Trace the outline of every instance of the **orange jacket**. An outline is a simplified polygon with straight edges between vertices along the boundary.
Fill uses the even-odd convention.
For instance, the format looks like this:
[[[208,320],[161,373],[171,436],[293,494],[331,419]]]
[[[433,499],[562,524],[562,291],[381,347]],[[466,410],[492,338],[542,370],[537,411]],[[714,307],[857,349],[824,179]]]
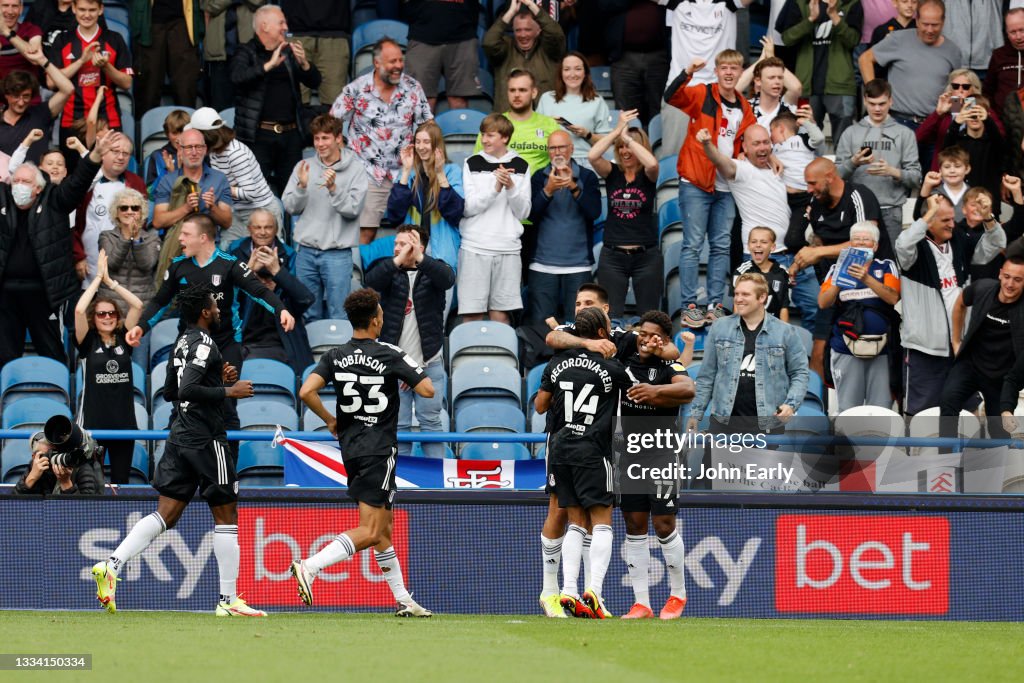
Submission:
[[[713,192],[716,173],[714,166],[704,153],[702,145],[696,139],[696,133],[704,127],[710,132],[713,144],[717,145],[720,126],[721,98],[718,83],[710,84],[686,85],[690,78],[684,71],[678,81],[679,85],[667,102],[681,110],[690,117],[686,138],[679,152],[677,163],[677,170],[680,176],[706,192]],[[741,141],[746,128],[756,123],[751,107],[745,98],[737,92],[736,96],[742,108],[743,116],[734,142],[733,159],[741,152]]]

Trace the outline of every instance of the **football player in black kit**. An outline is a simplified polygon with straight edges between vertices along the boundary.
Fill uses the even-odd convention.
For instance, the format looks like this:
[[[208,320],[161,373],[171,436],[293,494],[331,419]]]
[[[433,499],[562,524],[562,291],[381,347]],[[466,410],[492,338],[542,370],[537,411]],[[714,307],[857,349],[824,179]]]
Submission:
[[[684,546],[676,528],[678,480],[649,480],[633,486],[646,490],[626,493],[624,483],[619,505],[626,525],[625,557],[636,602],[623,619],[653,618],[649,594],[648,568],[649,564],[648,524],[651,517],[663,553],[670,578],[671,591],[670,598],[658,616],[662,619],[672,619],[680,617],[687,601],[683,577]],[[625,359],[626,372],[635,383],[623,396],[621,409],[623,428],[627,441],[630,433],[652,433],[656,429],[666,429],[679,433],[679,406],[691,401],[695,394],[695,384],[678,361],[664,361],[656,355],[657,349],[670,340],[672,325],[670,318],[664,312],[652,310],[642,316],[637,331],[635,352]],[[656,459],[655,467],[661,467],[676,460],[674,452],[669,451]]]
[[[192,285],[206,284],[212,288],[220,310],[226,313],[209,329],[209,334],[216,343],[224,360],[238,371],[242,368],[241,321],[236,318],[235,289],[241,289],[257,303],[277,314],[281,326],[287,333],[293,329],[295,321],[277,295],[264,286],[246,263],[218,249],[216,245],[216,226],[208,214],[192,213],[183,220],[179,238],[183,254],[172,261],[165,274],[159,289],[143,310],[139,323],[126,334],[127,343],[137,346],[141,338],[158,321],[178,292]],[[228,402],[226,424],[229,429],[238,429],[239,423],[233,402]]]
[[[613,539],[611,513],[614,495],[611,450],[614,419],[619,410],[620,396],[632,384],[620,362],[603,358],[601,352],[577,349],[559,353],[547,365],[534,403],[539,414],[552,410],[548,423],[547,456],[549,460],[549,483],[555,486],[559,507],[567,510],[569,525],[562,547],[563,586],[560,601],[561,607],[573,616],[604,619],[611,616],[600,599],[604,579],[611,557]],[[600,308],[590,307],[576,313],[575,334],[584,339],[606,339],[611,335],[610,320]],[[581,601],[577,583],[588,517],[593,526],[591,550],[591,575]]]
[[[353,556],[361,550],[373,546],[376,560],[399,605],[396,617],[429,617],[433,614],[414,601],[405,586],[401,568],[391,540],[394,496],[397,490],[395,476],[399,399],[398,386],[403,382],[424,398],[433,398],[434,387],[422,368],[398,347],[377,341],[384,319],[378,295],[373,289],[362,289],[350,294],[343,304],[354,331],[351,341],[328,351],[301,387],[299,395],[306,405],[324,421],[332,434],[338,438],[348,481],[348,495],[358,503],[359,526],[339,534],[319,552],[309,558],[292,563],[291,570],[298,584],[299,596],[306,605],[314,604],[310,585],[321,570]],[[325,408],[317,392],[332,381],[338,398],[335,415]]]
[[[225,398],[245,398],[254,395],[251,381],[237,381],[237,370],[226,365],[210,333],[220,322],[220,312],[212,289],[207,285],[195,285],[181,292],[176,301],[187,327],[176,342],[165,384],[165,396],[176,403],[177,416],[171,425],[165,452],[153,477],[153,486],[160,494],[157,511],[138,521],[108,560],[96,564],[91,570],[97,584],[97,597],[108,612],[116,612],[115,597],[117,577],[128,561],[142,552],[163,532],[174,527],[198,487],[215,520],[214,548],[220,579],[220,593],[216,616],[266,617],[265,612],[251,608],[237,594],[236,586],[240,559],[237,507],[238,485],[234,459],[228,451],[224,417]]]

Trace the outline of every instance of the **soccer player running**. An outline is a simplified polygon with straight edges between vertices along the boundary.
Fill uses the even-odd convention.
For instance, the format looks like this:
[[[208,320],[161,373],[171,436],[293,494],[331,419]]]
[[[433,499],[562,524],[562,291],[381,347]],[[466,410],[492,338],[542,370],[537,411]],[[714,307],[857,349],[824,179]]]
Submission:
[[[648,524],[651,517],[668,570],[671,590],[669,599],[659,615],[662,620],[680,618],[686,602],[683,563],[685,556],[683,543],[676,529],[678,480],[644,481],[645,492],[626,492],[624,483],[619,505],[626,525],[625,557],[636,602],[623,619],[652,618],[653,614],[650,604],[648,572],[649,563]],[[653,310],[642,315],[637,333],[635,351],[624,362],[627,374],[635,384],[624,394],[621,407],[623,430],[628,438],[629,433],[652,433],[656,429],[667,429],[678,433],[679,406],[691,401],[695,394],[695,385],[680,362],[661,360],[655,352],[670,340],[672,321],[664,312]],[[656,467],[663,467],[676,459],[674,452],[656,454]]]
[[[249,607],[236,591],[240,557],[237,507],[238,485],[234,459],[229,452],[224,417],[226,398],[245,398],[254,395],[251,381],[237,381],[237,371],[225,363],[210,333],[220,322],[220,313],[213,289],[207,285],[194,285],[178,294],[176,303],[187,326],[176,341],[164,388],[165,396],[176,404],[177,416],[171,425],[165,452],[153,477],[153,486],[159,494],[157,511],[138,521],[107,561],[97,563],[91,570],[97,584],[97,598],[110,614],[116,612],[115,595],[117,578],[127,562],[141,553],[163,532],[174,527],[198,488],[211,510],[215,523],[213,544],[220,578],[220,595],[215,612],[217,616],[264,617],[267,613]]]
[[[378,295],[373,289],[362,289],[350,294],[343,304],[354,331],[351,341],[328,351],[301,387],[299,394],[304,403],[325,422],[331,433],[338,438],[348,479],[348,495],[358,503],[360,526],[343,532],[312,557],[291,563],[291,571],[298,584],[299,596],[306,605],[313,605],[311,586],[317,574],[327,567],[350,558],[361,550],[373,546],[375,558],[399,605],[396,617],[430,617],[432,613],[415,602],[406,588],[401,569],[392,542],[393,500],[397,489],[395,477],[399,399],[398,386],[403,381],[423,398],[433,398],[434,386],[421,367],[398,347],[377,341],[384,319]],[[334,416],[325,408],[318,393],[328,382],[333,382],[338,402]]]
[[[611,557],[613,539],[611,514],[613,499],[613,475],[610,457],[614,419],[619,407],[620,394],[632,384],[620,363],[607,359],[598,351],[578,349],[559,353],[547,364],[535,402],[536,411],[541,414],[553,409],[548,424],[547,456],[549,460],[549,482],[555,485],[559,507],[567,510],[569,527],[561,547],[563,582],[559,605],[573,616],[602,619],[611,617],[601,598],[604,579]],[[608,339],[611,334],[609,318],[600,308],[590,307],[577,312],[574,330],[578,336],[586,340]],[[591,565],[590,577],[581,600],[578,590],[578,577],[588,517],[592,524]]]

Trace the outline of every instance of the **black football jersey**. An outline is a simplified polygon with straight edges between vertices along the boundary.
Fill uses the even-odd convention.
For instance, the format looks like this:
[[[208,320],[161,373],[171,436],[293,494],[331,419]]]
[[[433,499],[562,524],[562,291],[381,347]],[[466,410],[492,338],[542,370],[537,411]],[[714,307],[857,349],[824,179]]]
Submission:
[[[550,456],[558,464],[589,466],[600,466],[603,460],[611,457],[612,434],[620,402],[620,393],[632,385],[621,363],[613,359],[605,359],[599,354],[580,349],[573,349],[558,354],[545,367],[540,388],[552,394],[548,423],[550,438]]]
[[[639,353],[635,353],[625,361],[625,371],[631,381],[631,385],[636,384],[665,385],[670,384],[675,376],[688,376],[684,366],[679,362],[667,361],[651,355],[646,361],[641,359]],[[633,403],[623,391],[622,398],[621,411],[622,417],[676,417],[679,413],[679,407],[657,407],[649,405]]]
[[[205,448],[214,439],[226,440],[224,415],[225,390],[221,372],[223,361],[218,346],[210,335],[198,327],[189,327],[178,338],[173,351],[165,382],[165,398],[176,403],[176,418],[171,425],[168,441],[177,445],[192,448]]]
[[[394,454],[397,442],[397,426],[399,407],[398,387],[401,381],[414,388],[425,376],[421,367],[401,349],[390,344],[367,339],[353,339],[347,343],[329,350],[321,358],[313,372],[334,386],[337,398],[336,414],[338,434],[343,458],[374,456],[389,457]]]
[[[617,360],[622,361],[635,351],[635,341],[637,336],[635,332],[626,330],[619,327],[612,327],[611,332],[610,339],[617,347],[616,355],[614,356]],[[573,321],[554,328],[558,331],[563,331],[577,336]]]

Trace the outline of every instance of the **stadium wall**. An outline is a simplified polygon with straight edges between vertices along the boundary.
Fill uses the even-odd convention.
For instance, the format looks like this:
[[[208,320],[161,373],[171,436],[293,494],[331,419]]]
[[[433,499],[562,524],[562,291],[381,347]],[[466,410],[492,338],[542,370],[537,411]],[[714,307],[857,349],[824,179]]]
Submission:
[[[831,502],[851,506],[850,496],[794,501],[793,496],[701,497],[680,512],[679,525],[686,547],[687,617],[808,617],[1019,621],[1024,619],[1024,588],[1019,569],[1024,563],[1024,513],[1019,500],[937,502],[936,496],[899,499],[871,497],[858,509],[838,509]],[[545,498],[535,493],[508,493],[470,496],[426,491],[404,494],[396,513],[394,540],[409,586],[418,601],[438,613],[535,614],[540,586],[540,530],[546,511]],[[0,600],[1,609],[96,610],[91,564],[106,557],[137,519],[155,509],[155,497],[148,494],[101,499],[30,500],[0,497],[0,563],[8,580]],[[272,612],[302,610],[288,568],[290,560],[307,555],[356,522],[356,510],[339,491],[243,497],[240,512],[241,573],[238,587],[249,603]],[[188,507],[177,527],[163,535],[122,573],[117,598],[119,610],[213,610],[218,588],[211,516],[200,501]],[[390,592],[370,553],[363,553],[323,572],[314,585],[315,609],[327,611],[386,611],[394,606]],[[624,531],[617,516],[615,552],[605,583],[605,599],[616,616],[626,612],[633,600],[621,551]],[[656,539],[651,535],[651,595],[656,609],[668,598],[668,579]]]

